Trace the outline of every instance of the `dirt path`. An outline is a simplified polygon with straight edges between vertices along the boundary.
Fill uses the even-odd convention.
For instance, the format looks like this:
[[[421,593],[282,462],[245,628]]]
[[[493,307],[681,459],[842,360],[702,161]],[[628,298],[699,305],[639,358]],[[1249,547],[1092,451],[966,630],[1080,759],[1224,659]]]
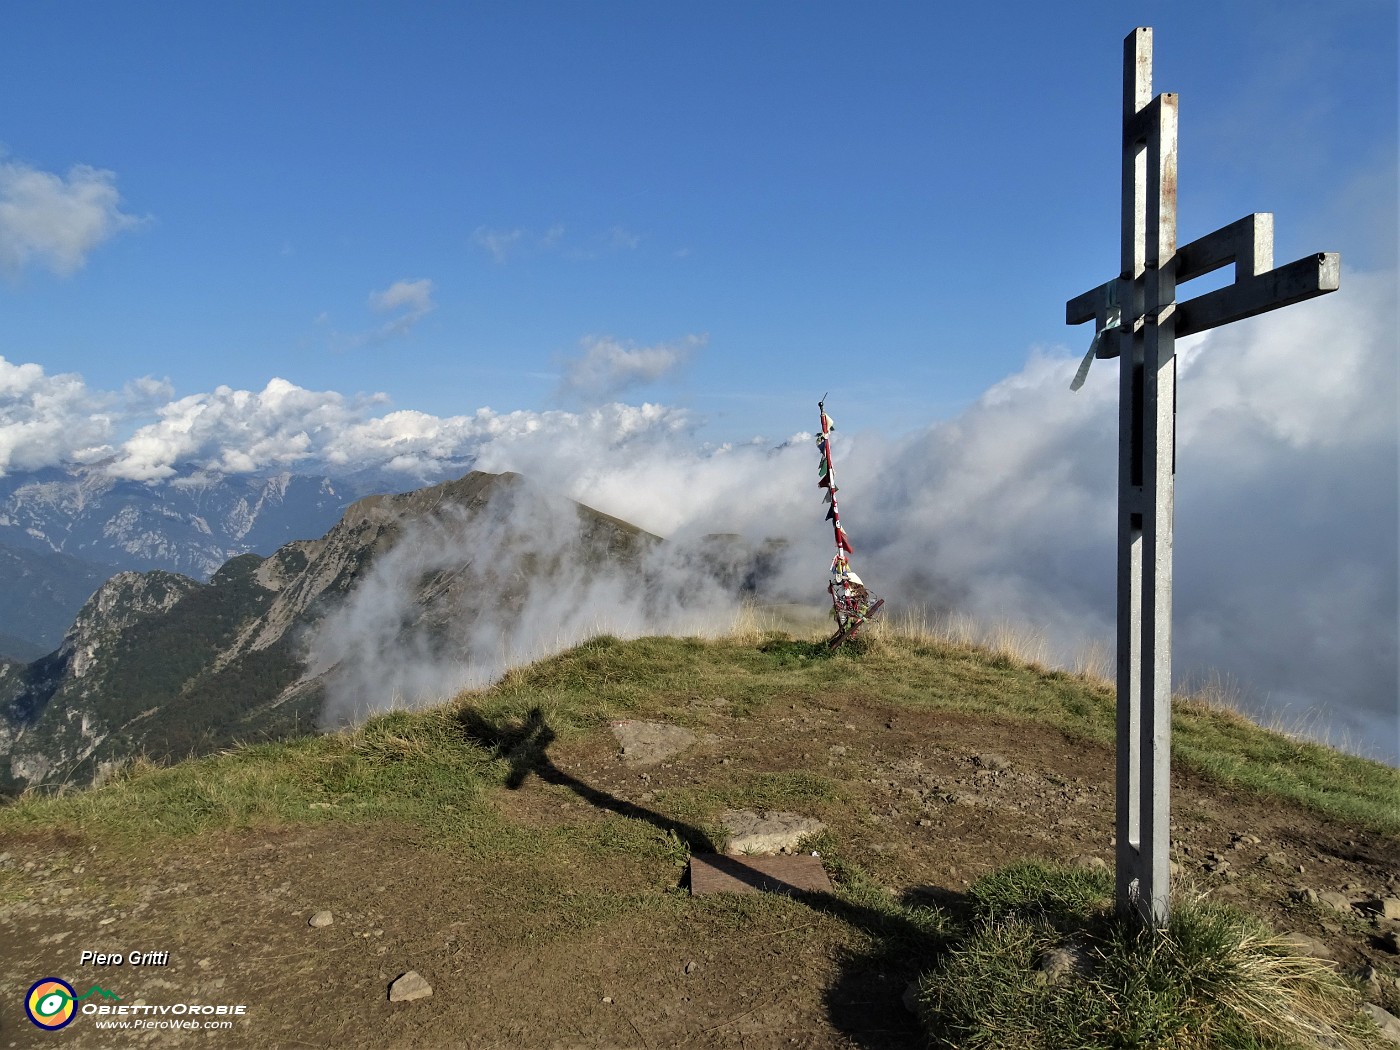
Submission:
[[[0,838],[0,863],[22,873],[11,902],[0,907],[0,1047],[116,1047],[187,1044],[216,1047],[446,1048],[705,1047],[915,1048],[923,1039],[899,1000],[918,960],[886,957],[878,913],[831,899],[799,900],[771,896],[691,898],[684,885],[685,862],[613,852],[582,861],[538,850],[489,856],[445,849],[420,829],[334,822],[155,843],[141,856],[73,837]],[[550,751],[553,784],[534,774],[490,803],[521,831],[635,820],[703,836],[666,811],[677,793],[719,787],[744,774],[808,772],[836,790],[813,804],[841,857],[906,901],[948,900],[981,874],[1019,858],[1112,857],[1112,753],[1051,730],[854,702],[778,706],[739,721],[716,712],[712,736],[665,765],[643,770],[621,763],[606,731]],[[1365,916],[1289,900],[1291,888],[1339,891],[1354,900],[1400,893],[1400,846],[1273,802],[1228,792],[1190,775],[1177,775],[1173,805],[1183,893],[1192,885],[1258,913],[1276,927],[1315,936],[1348,971],[1371,961],[1390,975],[1400,971],[1400,959],[1385,954]],[[90,1013],[58,1033],[42,1032],[25,1019],[20,1000],[29,985],[49,975],[64,978],[82,995],[94,984],[119,995],[121,1004],[245,1006],[229,1031],[99,1030]],[[389,1003],[388,985],[408,969],[428,979],[434,994],[414,1002]],[[83,952],[166,954],[164,964],[79,965]],[[1203,871],[1211,852],[1230,860],[1232,878]],[[321,908],[333,912],[333,924],[313,929],[307,920]],[[79,1005],[116,1005],[96,993]]]

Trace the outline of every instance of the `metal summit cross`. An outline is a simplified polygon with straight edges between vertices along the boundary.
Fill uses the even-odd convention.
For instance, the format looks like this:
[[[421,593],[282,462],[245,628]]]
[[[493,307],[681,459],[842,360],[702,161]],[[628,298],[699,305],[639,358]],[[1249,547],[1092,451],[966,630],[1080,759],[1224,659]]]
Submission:
[[[1338,253],[1319,254],[1273,269],[1273,214],[1255,213],[1179,248],[1176,244],[1178,96],[1169,92],[1152,97],[1152,29],[1136,28],[1124,41],[1121,275],[1066,303],[1066,323],[1097,322],[1090,358],[1120,358],[1117,650],[1116,903],[1120,912],[1137,914],[1160,926],[1169,915],[1169,831],[1172,571],[1176,376],[1174,340],[1338,289],[1340,270]],[[1177,286],[1233,262],[1234,282],[1178,304]]]

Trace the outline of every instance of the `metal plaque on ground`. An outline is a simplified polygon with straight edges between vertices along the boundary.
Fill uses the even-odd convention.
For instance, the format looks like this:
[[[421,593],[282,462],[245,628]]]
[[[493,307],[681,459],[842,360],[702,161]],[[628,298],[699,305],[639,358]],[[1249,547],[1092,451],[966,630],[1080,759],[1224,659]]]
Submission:
[[[831,892],[833,888],[819,857],[806,854],[759,856],[736,856],[717,854],[692,855],[690,866],[690,886],[692,895],[768,892]]]

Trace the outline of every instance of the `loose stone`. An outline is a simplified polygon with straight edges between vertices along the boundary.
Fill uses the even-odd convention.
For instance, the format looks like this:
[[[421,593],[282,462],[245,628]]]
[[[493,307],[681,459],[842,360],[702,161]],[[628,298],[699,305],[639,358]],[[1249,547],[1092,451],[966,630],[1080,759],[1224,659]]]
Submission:
[[[428,982],[419,974],[415,971],[408,971],[393,982],[390,987],[389,998],[391,1002],[411,1001],[433,995],[433,991]]]

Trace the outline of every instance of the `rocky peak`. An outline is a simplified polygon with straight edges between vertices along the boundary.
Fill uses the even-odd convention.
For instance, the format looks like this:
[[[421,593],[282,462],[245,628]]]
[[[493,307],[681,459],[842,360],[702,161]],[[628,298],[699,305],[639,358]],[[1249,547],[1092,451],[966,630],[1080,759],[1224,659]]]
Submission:
[[[147,573],[121,572],[111,578],[97,590],[79,612],[71,628],[66,633],[61,651],[69,657],[69,673],[80,679],[94,663],[103,645],[116,638],[140,618],[169,611],[183,598],[201,586],[196,580],[178,574],[156,570]]]

